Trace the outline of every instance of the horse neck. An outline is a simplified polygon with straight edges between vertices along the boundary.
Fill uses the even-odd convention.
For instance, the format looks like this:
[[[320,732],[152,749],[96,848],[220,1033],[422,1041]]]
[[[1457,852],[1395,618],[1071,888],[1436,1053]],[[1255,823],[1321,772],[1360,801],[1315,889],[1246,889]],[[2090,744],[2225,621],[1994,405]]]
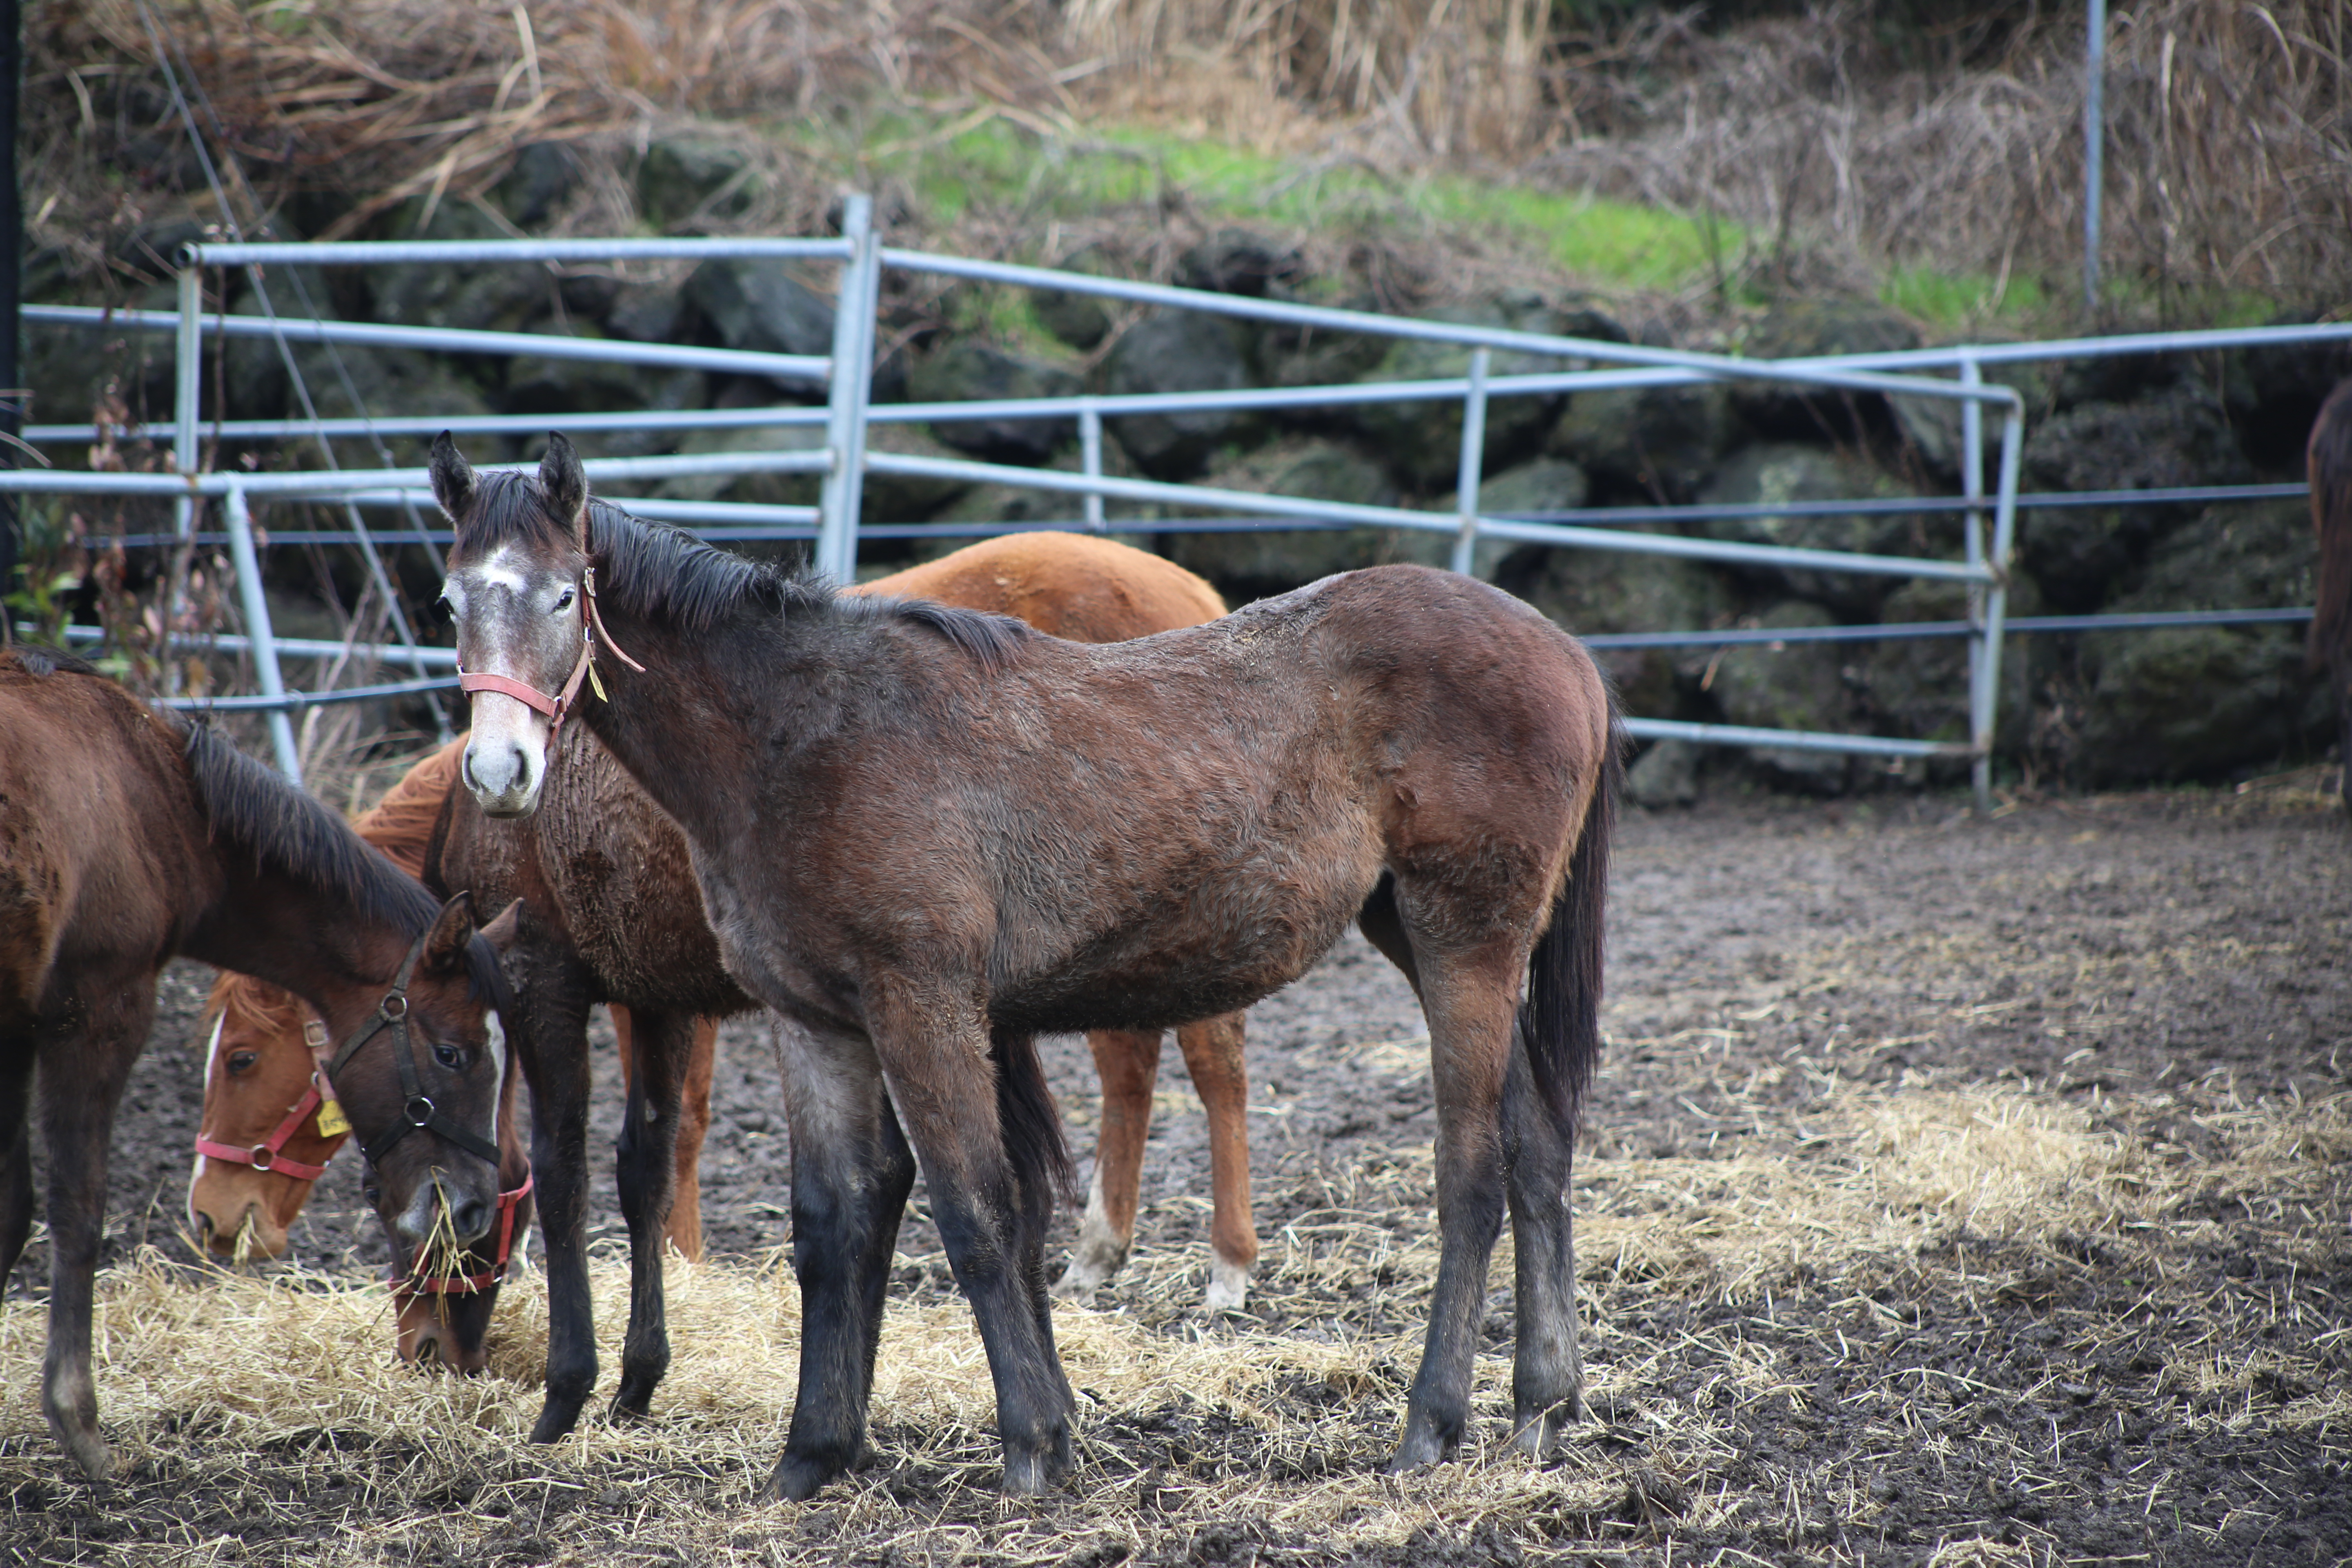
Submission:
[[[200,919],[184,950],[189,956],[268,982],[297,995],[314,1008],[337,1037],[348,1033],[380,1002],[414,938],[384,919],[367,916],[344,897],[270,866],[256,868],[242,846],[222,845],[225,889]]]

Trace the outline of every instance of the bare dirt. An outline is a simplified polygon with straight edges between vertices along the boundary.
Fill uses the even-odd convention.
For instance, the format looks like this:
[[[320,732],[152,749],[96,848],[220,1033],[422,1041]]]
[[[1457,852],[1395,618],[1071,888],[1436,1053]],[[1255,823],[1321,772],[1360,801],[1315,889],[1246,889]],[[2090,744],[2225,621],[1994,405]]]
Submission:
[[[1494,1272],[1478,1455],[1432,1477],[1379,1480],[1427,1305],[1433,1120],[1419,1014],[1400,977],[1357,939],[1250,1016],[1254,1166],[1264,1259],[1247,1313],[1206,1314],[1205,1131],[1170,1049],[1134,1262],[1063,1331],[1084,1405],[1085,1461],[1062,1496],[1016,1504],[995,1496],[983,1375],[967,1420],[877,1392],[875,1466],[797,1509],[750,1503],[782,1440],[782,1411],[712,1436],[685,1347],[647,1428],[535,1450],[503,1435],[535,1408],[529,1305],[479,1395],[478,1433],[288,1411],[269,1426],[212,1384],[152,1393],[175,1352],[114,1344],[100,1355],[100,1398],[127,1476],[103,1498],[66,1473],[34,1403],[46,1259],[37,1238],[0,1312],[0,1563],[1501,1562],[2237,1564],[2352,1562],[2352,835],[2309,775],[2242,792],[2031,804],[1978,822],[1947,795],[1826,806],[1751,799],[1623,822],[1613,885],[1609,1049],[1590,1104],[1578,1181],[1581,1301],[1596,1412],[1567,1458],[1542,1469],[1496,1453],[1510,1327],[1508,1268]],[[194,1335],[231,1283],[197,1278],[178,1232],[201,1066],[193,1017],[204,974],[176,967],[119,1126],[111,1183],[115,1258],[161,1257],[109,1286],[126,1326],[161,1292]],[[707,1238],[723,1262],[696,1278],[740,1280],[786,1240],[786,1140],[764,1024],[727,1029],[703,1183]],[[327,1276],[375,1268],[350,1161],[333,1170],[296,1233],[298,1262]],[[976,1356],[917,1193],[892,1305]],[[1095,1096],[1084,1046],[1066,1040],[1050,1058],[1075,1145],[1090,1148]],[[1186,1370],[1130,1388],[1118,1362],[1162,1356]],[[593,1220],[608,1246],[623,1236],[607,1180]],[[618,1112],[606,1094],[592,1147],[609,1146]],[[1123,1349],[1088,1360],[1097,1331]]]

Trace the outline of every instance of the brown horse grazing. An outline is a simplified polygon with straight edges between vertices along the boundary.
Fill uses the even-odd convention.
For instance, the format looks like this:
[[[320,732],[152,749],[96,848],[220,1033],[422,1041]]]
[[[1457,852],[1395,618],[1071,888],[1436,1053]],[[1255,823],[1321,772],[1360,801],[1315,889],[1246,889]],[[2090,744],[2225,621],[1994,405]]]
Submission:
[[[324,1029],[292,994],[250,976],[223,972],[207,999],[205,1090],[188,1204],[190,1224],[198,1241],[224,1258],[278,1257],[315,1182],[349,1135],[339,1110],[327,1109],[318,1089],[316,1049]],[[499,1140],[502,1213],[482,1256],[464,1256],[412,1286],[396,1283],[398,1347],[404,1360],[429,1354],[464,1372],[478,1371],[486,1360],[484,1338],[497,1297],[497,1283],[531,1215],[529,1155],[516,1118],[501,1113]],[[404,871],[420,877],[427,843],[456,781],[464,742],[460,739],[415,764],[353,828]],[[679,1202],[668,1217],[668,1239],[691,1257],[700,1256],[697,1176],[715,1026],[705,1021],[693,1044],[704,1091],[688,1095],[688,1127],[677,1145]],[[625,1065],[629,1056],[630,1022],[625,1007],[613,1010]],[[414,1275],[413,1259],[394,1243],[400,1279]],[[509,1063],[509,1095],[519,1066]]]
[[[506,997],[495,947],[511,936],[511,921],[478,936],[468,897],[442,904],[352,834],[342,819],[201,725],[156,712],[79,661],[37,649],[0,652],[0,1280],[23,1252],[33,1215],[27,1103],[39,1068],[54,1272],[42,1402],[54,1435],[93,1479],[110,1471],[90,1366],[93,1279],[102,1237],[109,1134],[126,1078],[152,1022],[158,972],[174,953],[262,975],[304,996],[344,1043],[327,1064],[327,1079],[375,1168],[380,1216],[411,1247],[437,1230],[467,1246],[493,1228],[499,1214],[497,1130],[506,1047],[492,1008]]]
[[[519,816],[538,807],[562,718],[579,717],[682,830],[730,973],[797,1026],[782,1047],[792,1137],[793,1250],[803,1305],[799,1392],[772,1492],[801,1499],[860,1459],[888,1267],[919,1155],[950,1263],[973,1310],[992,1371],[1007,1490],[1041,1491],[1069,1468],[1074,1401],[1055,1350],[1042,1259],[1045,1227],[1071,1166],[1033,1043],[1038,1031],[1163,1026],[1240,1008],[1305,972],[1353,918],[1414,984],[1431,1027],[1442,1251],[1428,1336],[1392,1468],[1442,1460],[1462,1441],[1488,1261],[1507,1208],[1517,1239],[1516,1446],[1544,1454],[1581,1405],[1567,1187],[1577,1104],[1598,1048],[1605,863],[1619,737],[1605,681],[1580,645],[1521,603],[1469,578],[1404,565],[1340,574],[1197,627],[1121,644],[1065,643],[1011,620],[923,602],[847,597],[590,501],[577,455],[557,436],[537,476],[475,476],[445,434],[434,447],[433,483],[457,530],[446,589],[475,710],[463,776],[485,811]]]
[[[572,1428],[595,1384],[597,1366],[585,1273],[584,1145],[588,1089],[584,1016],[596,1000],[626,1004],[635,1019],[636,1066],[616,1152],[623,1212],[632,1237],[632,1295],[614,1415],[642,1415],[669,1362],[657,1237],[671,1180],[691,1182],[691,1163],[668,1151],[698,1148],[708,1115],[709,1054],[688,1040],[695,1022],[756,1005],[727,971],[690,865],[693,851],[673,823],[586,731],[574,727],[556,739],[538,813],[526,820],[495,821],[457,791],[426,850],[422,872],[430,886],[470,886],[490,900],[520,899],[522,916],[506,966],[522,1000],[515,1052],[530,1079],[550,1302],[547,1394],[533,1438],[550,1442]],[[992,540],[875,584],[1022,612],[1049,629],[1107,641],[1195,623],[1223,612],[1213,589],[1173,564],[1108,542],[1065,534]],[[1104,1136],[1096,1187],[1102,1201],[1082,1231],[1072,1288],[1089,1288],[1118,1265],[1130,1240],[1160,1033],[1154,1028],[1091,1037],[1105,1087]],[[1249,1217],[1241,1019],[1236,1016],[1184,1026],[1178,1035],[1210,1113],[1217,1203],[1212,1303],[1239,1301],[1256,1247]]]
[[[2311,432],[2306,451],[2311,508],[2318,554],[2316,601],[2307,645],[2309,668],[2327,670],[2339,715],[2339,752],[2343,762],[2342,792],[2347,808],[2352,808],[2352,378],[2338,384],[2323,405]]]

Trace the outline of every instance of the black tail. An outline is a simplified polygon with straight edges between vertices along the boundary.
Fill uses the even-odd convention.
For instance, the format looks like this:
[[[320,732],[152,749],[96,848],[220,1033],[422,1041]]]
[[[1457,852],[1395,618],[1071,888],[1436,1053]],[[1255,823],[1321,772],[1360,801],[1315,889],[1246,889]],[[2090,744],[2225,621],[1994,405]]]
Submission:
[[[1602,769],[1549,924],[1534,949],[1517,1023],[1538,1089],[1563,1125],[1573,1127],[1599,1054],[1610,843],[1622,776],[1625,736],[1612,700]]]
[[[2307,471],[2318,561],[2316,601],[2307,645],[2309,668],[2331,669],[2341,681],[2352,635],[2352,379],[2338,385],[2323,405],[2309,437]]]
[[[992,1029],[991,1054],[995,1065],[999,1122],[1007,1158],[1024,1188],[1055,1193],[1066,1203],[1076,1204],[1077,1196],[1076,1172],[1055,1101],[1031,1034]]]

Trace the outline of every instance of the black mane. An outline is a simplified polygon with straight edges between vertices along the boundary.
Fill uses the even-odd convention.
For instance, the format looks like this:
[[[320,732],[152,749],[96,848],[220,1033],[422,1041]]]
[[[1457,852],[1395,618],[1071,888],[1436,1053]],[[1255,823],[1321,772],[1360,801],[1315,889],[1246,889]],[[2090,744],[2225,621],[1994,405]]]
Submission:
[[[343,818],[308,793],[241,752],[207,725],[173,713],[167,717],[184,731],[184,749],[196,795],[215,841],[349,906],[361,920],[389,926],[412,941],[430,928],[441,910],[441,900],[359,837]],[[502,1006],[508,993],[494,951],[478,935],[467,949],[473,996],[479,1002]]]
[[[60,672],[98,677],[101,673],[87,661],[70,653],[41,644],[16,644],[6,650],[15,656],[16,662],[27,674],[42,678]]]
[[[1008,665],[1022,645],[1040,634],[1018,619],[925,600],[841,595],[826,579],[804,566],[788,570],[718,549],[683,529],[642,520],[598,500],[590,501],[589,533],[600,568],[599,592],[635,614],[668,620],[693,633],[706,633],[734,614],[754,607],[782,616],[818,615],[856,621],[906,621],[932,632],[992,672]]]

